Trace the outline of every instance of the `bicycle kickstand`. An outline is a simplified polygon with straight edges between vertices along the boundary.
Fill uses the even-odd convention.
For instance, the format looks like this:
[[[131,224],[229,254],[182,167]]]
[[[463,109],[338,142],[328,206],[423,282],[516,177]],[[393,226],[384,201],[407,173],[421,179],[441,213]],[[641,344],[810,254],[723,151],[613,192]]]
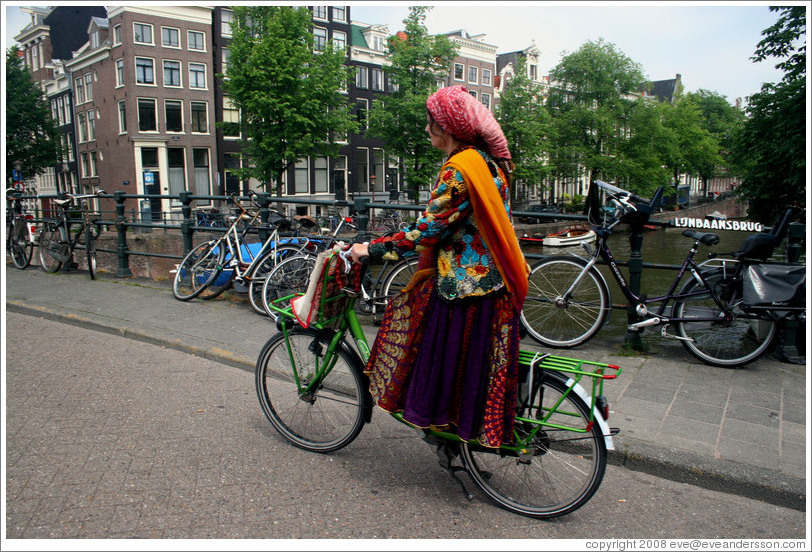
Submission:
[[[466,487],[463,481],[458,477],[457,472],[467,472],[464,466],[458,466],[452,465],[452,461],[458,454],[455,450],[454,444],[444,439],[439,439],[433,436],[428,432],[421,438],[428,443],[436,447],[435,453],[438,455],[438,464],[459,484],[464,495],[468,501],[473,500],[474,496]]]

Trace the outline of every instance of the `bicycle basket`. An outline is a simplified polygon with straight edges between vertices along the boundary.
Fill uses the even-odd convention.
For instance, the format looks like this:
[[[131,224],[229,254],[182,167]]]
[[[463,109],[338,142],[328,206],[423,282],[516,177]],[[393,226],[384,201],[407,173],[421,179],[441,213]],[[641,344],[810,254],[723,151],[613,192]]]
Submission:
[[[360,291],[360,272],[356,270],[345,271],[345,262],[339,255],[340,246],[335,246],[332,249],[319,253],[305,293],[290,300],[291,312],[301,326],[306,328],[312,325],[319,327],[328,327],[335,324],[341,317],[350,298],[349,293]]]
[[[743,304],[750,308],[775,309],[781,307],[787,307],[791,309],[805,308],[805,283],[806,267],[802,265],[779,263],[766,263],[764,264],[752,264],[746,267],[743,276]]]

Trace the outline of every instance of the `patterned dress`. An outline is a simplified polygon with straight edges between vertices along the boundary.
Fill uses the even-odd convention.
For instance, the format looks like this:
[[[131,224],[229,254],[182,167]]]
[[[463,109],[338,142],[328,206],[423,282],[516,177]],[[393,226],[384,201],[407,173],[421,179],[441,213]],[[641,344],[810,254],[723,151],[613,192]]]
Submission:
[[[420,253],[431,260],[435,272],[390,301],[373,347],[366,371],[371,381],[370,389],[378,405],[389,412],[403,412],[404,419],[419,427],[437,427],[456,432],[464,440],[476,439],[483,445],[496,447],[511,439],[515,406],[518,364],[519,326],[515,310],[495,263],[477,228],[467,184],[461,172],[445,166],[436,183],[426,210],[411,227],[397,234],[371,242],[369,250],[372,260],[397,259]],[[492,168],[493,181],[504,201],[509,215],[507,186],[487,154],[480,152]]]

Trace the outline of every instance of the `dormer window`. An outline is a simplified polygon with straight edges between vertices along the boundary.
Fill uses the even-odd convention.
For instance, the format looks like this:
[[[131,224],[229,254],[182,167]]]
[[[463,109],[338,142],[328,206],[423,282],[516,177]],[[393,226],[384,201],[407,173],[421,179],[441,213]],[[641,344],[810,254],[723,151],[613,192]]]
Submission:
[[[99,31],[97,30],[93,30],[90,34],[90,45],[92,49],[94,49],[98,47],[100,43],[99,38]]]

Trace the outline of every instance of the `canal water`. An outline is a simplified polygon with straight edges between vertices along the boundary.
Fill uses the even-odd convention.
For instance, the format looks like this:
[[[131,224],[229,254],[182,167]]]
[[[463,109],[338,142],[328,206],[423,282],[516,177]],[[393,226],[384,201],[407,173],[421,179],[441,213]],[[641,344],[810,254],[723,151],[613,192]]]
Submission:
[[[682,263],[694,241],[682,235],[685,228],[671,227],[659,227],[644,233],[643,244],[641,252],[643,263],[674,266],[674,270],[644,267],[641,278],[641,291],[651,297],[666,294],[676,275],[676,271]],[[737,251],[746,237],[757,232],[749,232],[726,230],[696,230],[703,232],[712,232],[720,237],[720,243],[711,247],[701,246],[694,258],[697,264],[707,260],[709,251],[719,254]],[[597,335],[597,338],[617,338],[621,342],[626,334],[627,314],[625,309],[614,308],[608,322]],[[582,247],[550,247],[532,246],[522,243],[522,248],[526,255],[531,266],[540,260],[534,256],[547,255],[573,254],[584,257],[586,253]],[[609,239],[609,246],[616,261],[622,264],[629,260],[630,252],[629,231],[620,228]],[[612,304],[616,306],[626,304],[626,300],[606,266],[600,264],[599,269],[609,285]],[[620,266],[621,270],[628,282],[628,266]],[[644,333],[650,335],[659,331],[659,327]],[[687,279],[684,274],[680,287]],[[670,313],[670,303],[666,312]],[[654,309],[660,305],[651,305]]]

